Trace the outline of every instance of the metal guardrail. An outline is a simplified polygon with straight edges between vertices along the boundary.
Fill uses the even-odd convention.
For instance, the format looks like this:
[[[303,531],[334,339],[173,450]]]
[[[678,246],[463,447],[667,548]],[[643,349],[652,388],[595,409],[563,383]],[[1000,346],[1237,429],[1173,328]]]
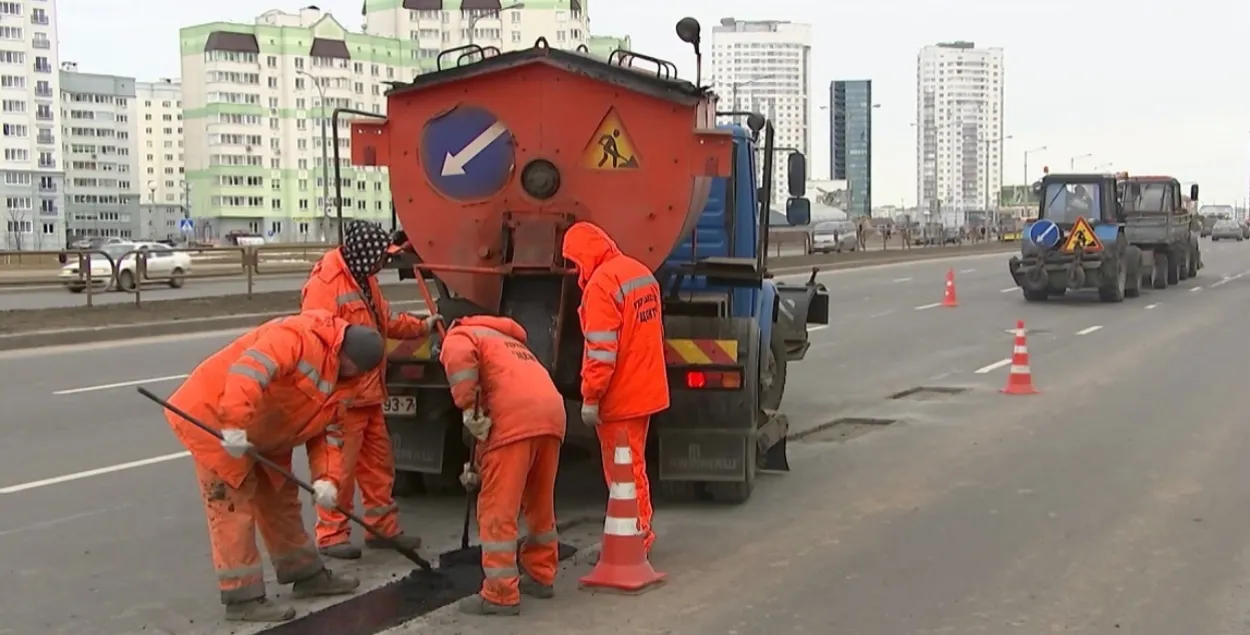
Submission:
[[[186,280],[207,279],[243,279],[246,297],[253,297],[257,278],[285,275],[306,275],[326,251],[336,246],[330,245],[305,246],[266,245],[262,246],[173,248],[164,253],[189,254],[189,262],[185,268],[173,263],[168,267],[155,267],[147,249],[131,250],[115,258],[102,249],[42,251],[0,252],[0,289],[16,291],[58,288],[77,293],[84,293],[86,306],[94,306],[96,296],[102,291],[119,291],[133,294],[136,307],[142,303],[145,285],[162,284],[178,289]],[[101,259],[108,263],[107,274],[98,265]]]

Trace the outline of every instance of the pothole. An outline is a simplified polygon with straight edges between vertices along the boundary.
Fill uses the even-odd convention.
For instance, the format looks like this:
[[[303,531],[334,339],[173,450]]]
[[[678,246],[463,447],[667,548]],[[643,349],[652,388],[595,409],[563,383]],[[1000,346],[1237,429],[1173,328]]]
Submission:
[[[893,424],[898,420],[862,417],[848,417],[833,420],[796,433],[792,436],[790,440],[802,443],[832,442],[841,443]]]
[[[914,401],[935,401],[947,398],[964,392],[968,390],[967,388],[957,387],[939,387],[923,386],[913,388],[891,395],[888,399],[895,400],[906,399]]]

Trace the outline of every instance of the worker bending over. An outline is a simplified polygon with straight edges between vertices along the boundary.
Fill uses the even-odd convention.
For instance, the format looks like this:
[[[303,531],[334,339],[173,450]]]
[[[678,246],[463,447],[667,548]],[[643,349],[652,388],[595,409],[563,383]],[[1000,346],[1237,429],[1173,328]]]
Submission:
[[[408,313],[391,311],[376,278],[388,257],[389,237],[378,225],[355,220],[346,229],[343,245],[325,254],[315,266],[302,291],[302,310],[323,309],[350,323],[377,329],[385,338],[412,339],[427,336],[438,316],[424,318]],[[384,418],[382,405],[385,399],[385,361],[359,378],[359,392],[350,404],[342,424],[347,432],[344,452],[349,478],[342,486],[341,499],[343,508],[351,512],[354,500],[354,487],[358,482],[364,507],[363,518],[379,529],[381,534],[411,549],[417,549],[421,543],[420,536],[402,534],[392,490],[395,476],[391,443]],[[320,508],[316,528],[317,543],[321,554],[331,558],[354,559],[361,557],[361,549],[350,542],[350,524],[348,518],[337,510]],[[365,541],[368,547],[385,548],[391,546],[371,535]]]
[[[669,394],[664,353],[664,336],[660,302],[661,290],[648,267],[621,252],[613,240],[599,227],[587,222],[577,222],[563,236],[563,257],[576,267],[583,295],[579,313],[584,340],[584,354],[581,373],[582,417],[584,423],[595,428],[599,439],[605,479],[610,484],[618,431],[624,430],[629,441],[639,512],[639,526],[648,554],[654,542],[652,527],[653,511],[645,462],[645,453],[650,416],[669,407]]]
[[[349,380],[378,366],[384,355],[384,342],[376,330],[351,325],[326,312],[315,311],[271,321],[242,336],[199,364],[168,401],[223,435],[219,440],[171,412],[165,415],[178,438],[192,455],[206,512],[213,560],[228,621],[272,622],[293,619],[296,610],[268,602],[255,534],[259,530],[280,583],[292,583],[296,598],[352,593],[360,581],[327,571],[303,526],[298,487],[276,472],[256,463],[249,452],[255,452],[290,470],[293,449],[305,444],[318,506],[333,507],[346,476],[342,453],[343,431],[337,421],[345,401],[353,395]]]
[[[480,482],[477,511],[485,579],[480,593],[459,601],[461,612],[483,615],[519,615],[520,593],[540,598],[551,598],[558,564],[558,539],[554,506],[554,490],[561,446],[565,433],[565,404],[545,368],[526,346],[527,333],[518,323],[505,317],[474,316],[457,320],[448,331],[440,355],[456,406],[462,410],[464,426],[477,443],[471,461],[478,465],[476,473],[468,463],[461,480],[470,491]],[[518,514],[524,514],[528,536],[520,551],[520,569],[517,562]]]

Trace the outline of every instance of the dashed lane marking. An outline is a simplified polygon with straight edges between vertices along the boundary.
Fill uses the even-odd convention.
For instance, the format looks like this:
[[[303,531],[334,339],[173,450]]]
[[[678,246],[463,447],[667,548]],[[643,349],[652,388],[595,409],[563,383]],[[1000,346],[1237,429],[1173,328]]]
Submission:
[[[977,374],[986,374],[1003,367],[1011,364],[1012,360],[1011,358],[1006,358],[982,367],[973,372]]]
[[[932,303],[915,307],[915,311],[925,310],[941,306],[940,302]]]
[[[964,269],[958,272],[961,274],[963,274],[972,273],[976,271],[976,269],[974,268],[967,268],[969,269]]]
[[[1150,304],[1145,306],[1144,309],[1148,310],[1156,308],[1156,307],[1160,305],[1157,303],[1153,303],[1155,304]]]
[[[150,383],[155,383],[179,380],[187,378],[187,374],[175,375],[135,380],[63,390],[53,392],[52,395],[71,395],[112,389],[133,386]]]
[[[1007,293],[1016,291],[1020,288],[1016,287],[1011,287],[1009,288],[1002,289],[1001,288],[1000,293]]]
[[[1078,331],[1075,334],[1079,336],[1082,336],[1090,334],[1102,329],[1104,327],[1101,325],[1094,325]]]
[[[892,281],[895,283],[900,283],[907,282],[913,280],[913,278],[911,277],[903,277],[901,278],[897,278]]]
[[[191,456],[189,452],[183,451],[175,453],[158,456],[70,474],[0,488],[0,494],[11,494],[44,487],[93,477],[175,460]]]
[[[1190,292],[1197,292],[1202,290],[1204,288],[1201,286],[1197,286],[1195,287],[1190,289]]]

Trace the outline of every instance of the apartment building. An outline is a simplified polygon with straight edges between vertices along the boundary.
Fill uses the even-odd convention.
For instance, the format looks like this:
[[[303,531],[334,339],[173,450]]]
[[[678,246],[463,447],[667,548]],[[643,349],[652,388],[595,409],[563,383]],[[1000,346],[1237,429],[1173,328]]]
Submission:
[[[713,88],[721,100],[719,109],[758,112],[767,116],[775,125],[775,147],[796,149],[810,156],[811,142],[810,103],[811,47],[811,27],[807,24],[778,21],[748,21],[725,18],[711,30],[711,72]],[[773,201],[782,202],[788,198],[786,174],[787,164],[782,153],[774,163],[773,186]]]
[[[149,239],[176,239],[185,237],[181,221],[191,217],[186,202],[181,87],[178,80],[163,78],[156,81],[136,83],[137,122],[135,126],[138,142],[140,198],[140,213],[143,227],[150,229]]]
[[[441,51],[471,44],[496,47],[505,52],[532,47],[540,37],[546,38],[549,45],[556,48],[571,49],[590,44],[588,13],[585,9],[585,0],[364,0],[365,31],[373,35],[411,40],[419,59],[433,63]]]
[[[960,41],[926,46],[917,55],[917,195],[921,207],[929,212],[933,220],[956,226],[967,222],[970,212],[990,210],[1001,185],[1003,139],[1004,51],[1000,48],[977,48],[973,42]]]
[[[65,206],[60,129],[58,54],[55,3],[36,0],[0,0],[0,156],[0,198],[5,206],[0,212],[0,249],[51,249],[63,246],[65,239]]]
[[[407,80],[431,64],[420,59],[411,40],[350,33],[329,14],[310,7],[295,13],[268,11],[251,24],[213,23],[181,29],[184,154],[188,205],[197,237],[218,238],[233,233],[263,235],[281,241],[314,242],[335,236],[332,151],[329,141],[329,119],[335,107],[348,107],[383,114],[385,82]],[[351,167],[349,138],[339,139],[343,217],[390,222],[390,195],[385,168]]]

